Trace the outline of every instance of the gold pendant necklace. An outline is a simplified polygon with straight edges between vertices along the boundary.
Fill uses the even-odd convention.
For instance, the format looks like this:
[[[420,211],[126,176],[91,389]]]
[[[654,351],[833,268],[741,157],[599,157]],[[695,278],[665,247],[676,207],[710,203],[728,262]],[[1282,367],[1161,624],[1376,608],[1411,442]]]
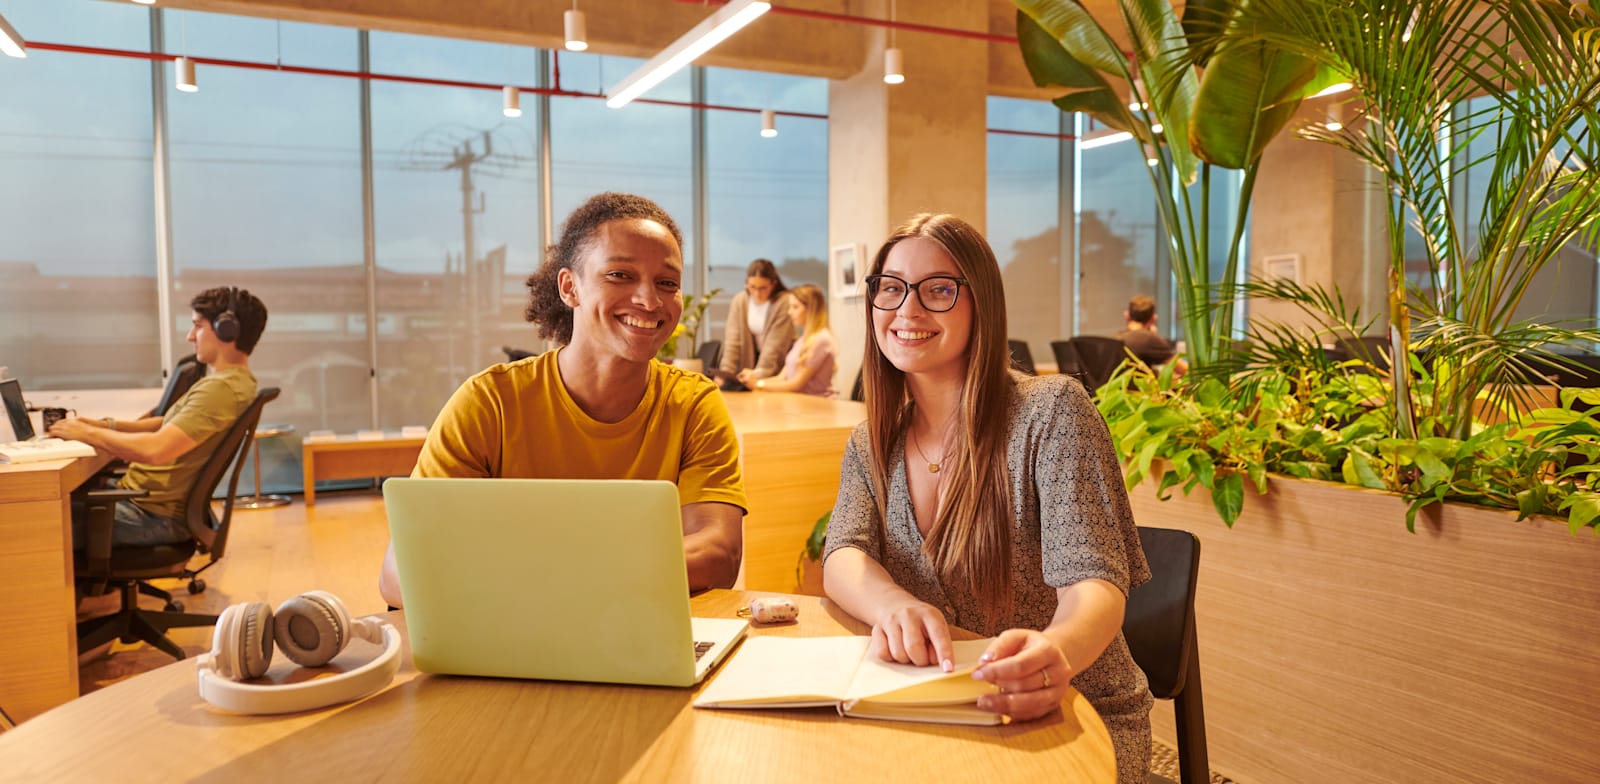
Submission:
[[[931,473],[937,474],[941,469],[938,463],[927,459],[914,432],[914,427],[908,429],[911,437],[912,443],[921,459],[927,464],[927,470]]]

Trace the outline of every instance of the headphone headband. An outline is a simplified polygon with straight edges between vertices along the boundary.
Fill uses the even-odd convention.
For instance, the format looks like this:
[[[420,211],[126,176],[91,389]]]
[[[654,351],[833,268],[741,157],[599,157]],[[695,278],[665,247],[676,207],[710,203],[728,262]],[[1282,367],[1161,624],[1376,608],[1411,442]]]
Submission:
[[[273,685],[240,683],[222,676],[213,653],[201,654],[197,659],[198,694],[208,703],[233,712],[263,715],[308,711],[358,699],[378,691],[391,682],[398,670],[401,641],[399,633],[392,625],[369,619],[361,619],[353,623],[352,630],[359,637],[384,644],[384,652],[371,661],[351,671],[327,678],[318,678],[295,684]]]

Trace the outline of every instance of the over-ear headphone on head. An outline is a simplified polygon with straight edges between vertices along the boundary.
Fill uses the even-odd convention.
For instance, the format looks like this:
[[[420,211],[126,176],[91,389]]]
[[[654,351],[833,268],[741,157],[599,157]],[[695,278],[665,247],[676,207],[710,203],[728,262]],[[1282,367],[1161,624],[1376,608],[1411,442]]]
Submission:
[[[237,306],[239,290],[235,287],[229,287],[229,296],[227,309],[216,317],[213,321],[213,330],[219,339],[225,342],[232,343],[236,341],[239,335],[240,326],[235,311]]]
[[[274,714],[311,710],[353,700],[377,692],[391,681],[399,667],[400,635],[393,626],[371,618],[351,619],[342,601],[328,592],[312,591],[287,600],[274,612],[265,602],[251,602],[229,606],[221,615],[215,627],[212,651],[199,657],[197,666],[199,694],[206,702],[228,710],[252,714]],[[274,644],[292,661],[306,667],[322,667],[340,653],[353,636],[385,647],[377,658],[347,673],[290,684],[252,684],[239,682],[263,676],[270,667]]]

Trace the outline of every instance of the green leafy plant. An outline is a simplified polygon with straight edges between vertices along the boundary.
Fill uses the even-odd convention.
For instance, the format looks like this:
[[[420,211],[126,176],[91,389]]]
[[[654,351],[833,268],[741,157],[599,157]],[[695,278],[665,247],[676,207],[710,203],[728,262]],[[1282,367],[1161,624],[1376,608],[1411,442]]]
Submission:
[[[831,519],[831,510],[819,517],[806,541],[796,565],[795,579],[797,585],[804,582],[803,572],[804,564],[807,560],[820,561],[823,553],[828,525]]]
[[[1394,368],[1391,391],[1396,437],[1465,439],[1471,435],[1473,405],[1485,391],[1499,400],[1515,397],[1537,368],[1562,363],[1553,348],[1600,339],[1596,331],[1520,318],[1517,310],[1536,275],[1573,239],[1593,246],[1600,237],[1600,112],[1600,16],[1586,4],[1545,0],[1251,0],[1233,24],[1202,34],[1196,48],[1260,45],[1304,58],[1353,82],[1361,103],[1357,119],[1334,131],[1312,124],[1299,135],[1337,146],[1361,158],[1381,176],[1393,198],[1387,211],[1389,258],[1387,315]],[[1470,217],[1452,207],[1452,188],[1463,173],[1485,186],[1482,212]],[[1405,241],[1408,226],[1422,237],[1424,270],[1414,269]],[[1433,389],[1418,393],[1417,363],[1404,357],[1425,357]],[[1474,142],[1492,143],[1492,152],[1473,157]]]
[[[1235,25],[1243,0],[1200,0],[1187,3],[1180,19],[1167,0],[1118,0],[1116,6],[1134,50],[1127,53],[1078,0],[1016,0],[1019,44],[1033,81],[1040,86],[1065,88],[1070,91],[1053,102],[1061,111],[1085,113],[1109,128],[1133,135],[1130,153],[1155,162],[1147,168],[1169,245],[1179,307],[1178,319],[1187,340],[1189,364],[1203,368],[1225,355],[1233,335],[1232,310],[1215,306],[1212,282],[1236,280],[1254,182],[1264,147],[1289,123],[1301,98],[1327,86],[1334,78],[1303,55],[1285,52],[1259,40],[1218,41],[1214,33]],[[1213,167],[1241,170],[1242,183],[1224,263],[1219,270],[1211,257],[1210,217]]]
[[[704,320],[705,313],[715,296],[722,291],[718,288],[698,297],[686,293],[682,295],[683,309],[681,318],[672,335],[658,352],[657,358],[668,363],[679,356],[679,338],[686,338],[691,351],[698,345],[697,337]]]

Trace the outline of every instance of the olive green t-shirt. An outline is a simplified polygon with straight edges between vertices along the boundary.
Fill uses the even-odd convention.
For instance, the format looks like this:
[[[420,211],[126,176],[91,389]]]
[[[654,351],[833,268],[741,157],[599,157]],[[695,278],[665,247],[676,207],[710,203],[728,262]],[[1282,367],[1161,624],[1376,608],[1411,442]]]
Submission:
[[[182,521],[186,513],[186,498],[201,469],[216,449],[224,433],[247,408],[256,396],[257,382],[252,373],[246,368],[230,368],[214,372],[199,380],[169,408],[163,418],[163,425],[174,424],[198,444],[194,448],[167,465],[131,464],[119,487],[147,491],[149,496],[133,499],[133,503],[150,512]]]

